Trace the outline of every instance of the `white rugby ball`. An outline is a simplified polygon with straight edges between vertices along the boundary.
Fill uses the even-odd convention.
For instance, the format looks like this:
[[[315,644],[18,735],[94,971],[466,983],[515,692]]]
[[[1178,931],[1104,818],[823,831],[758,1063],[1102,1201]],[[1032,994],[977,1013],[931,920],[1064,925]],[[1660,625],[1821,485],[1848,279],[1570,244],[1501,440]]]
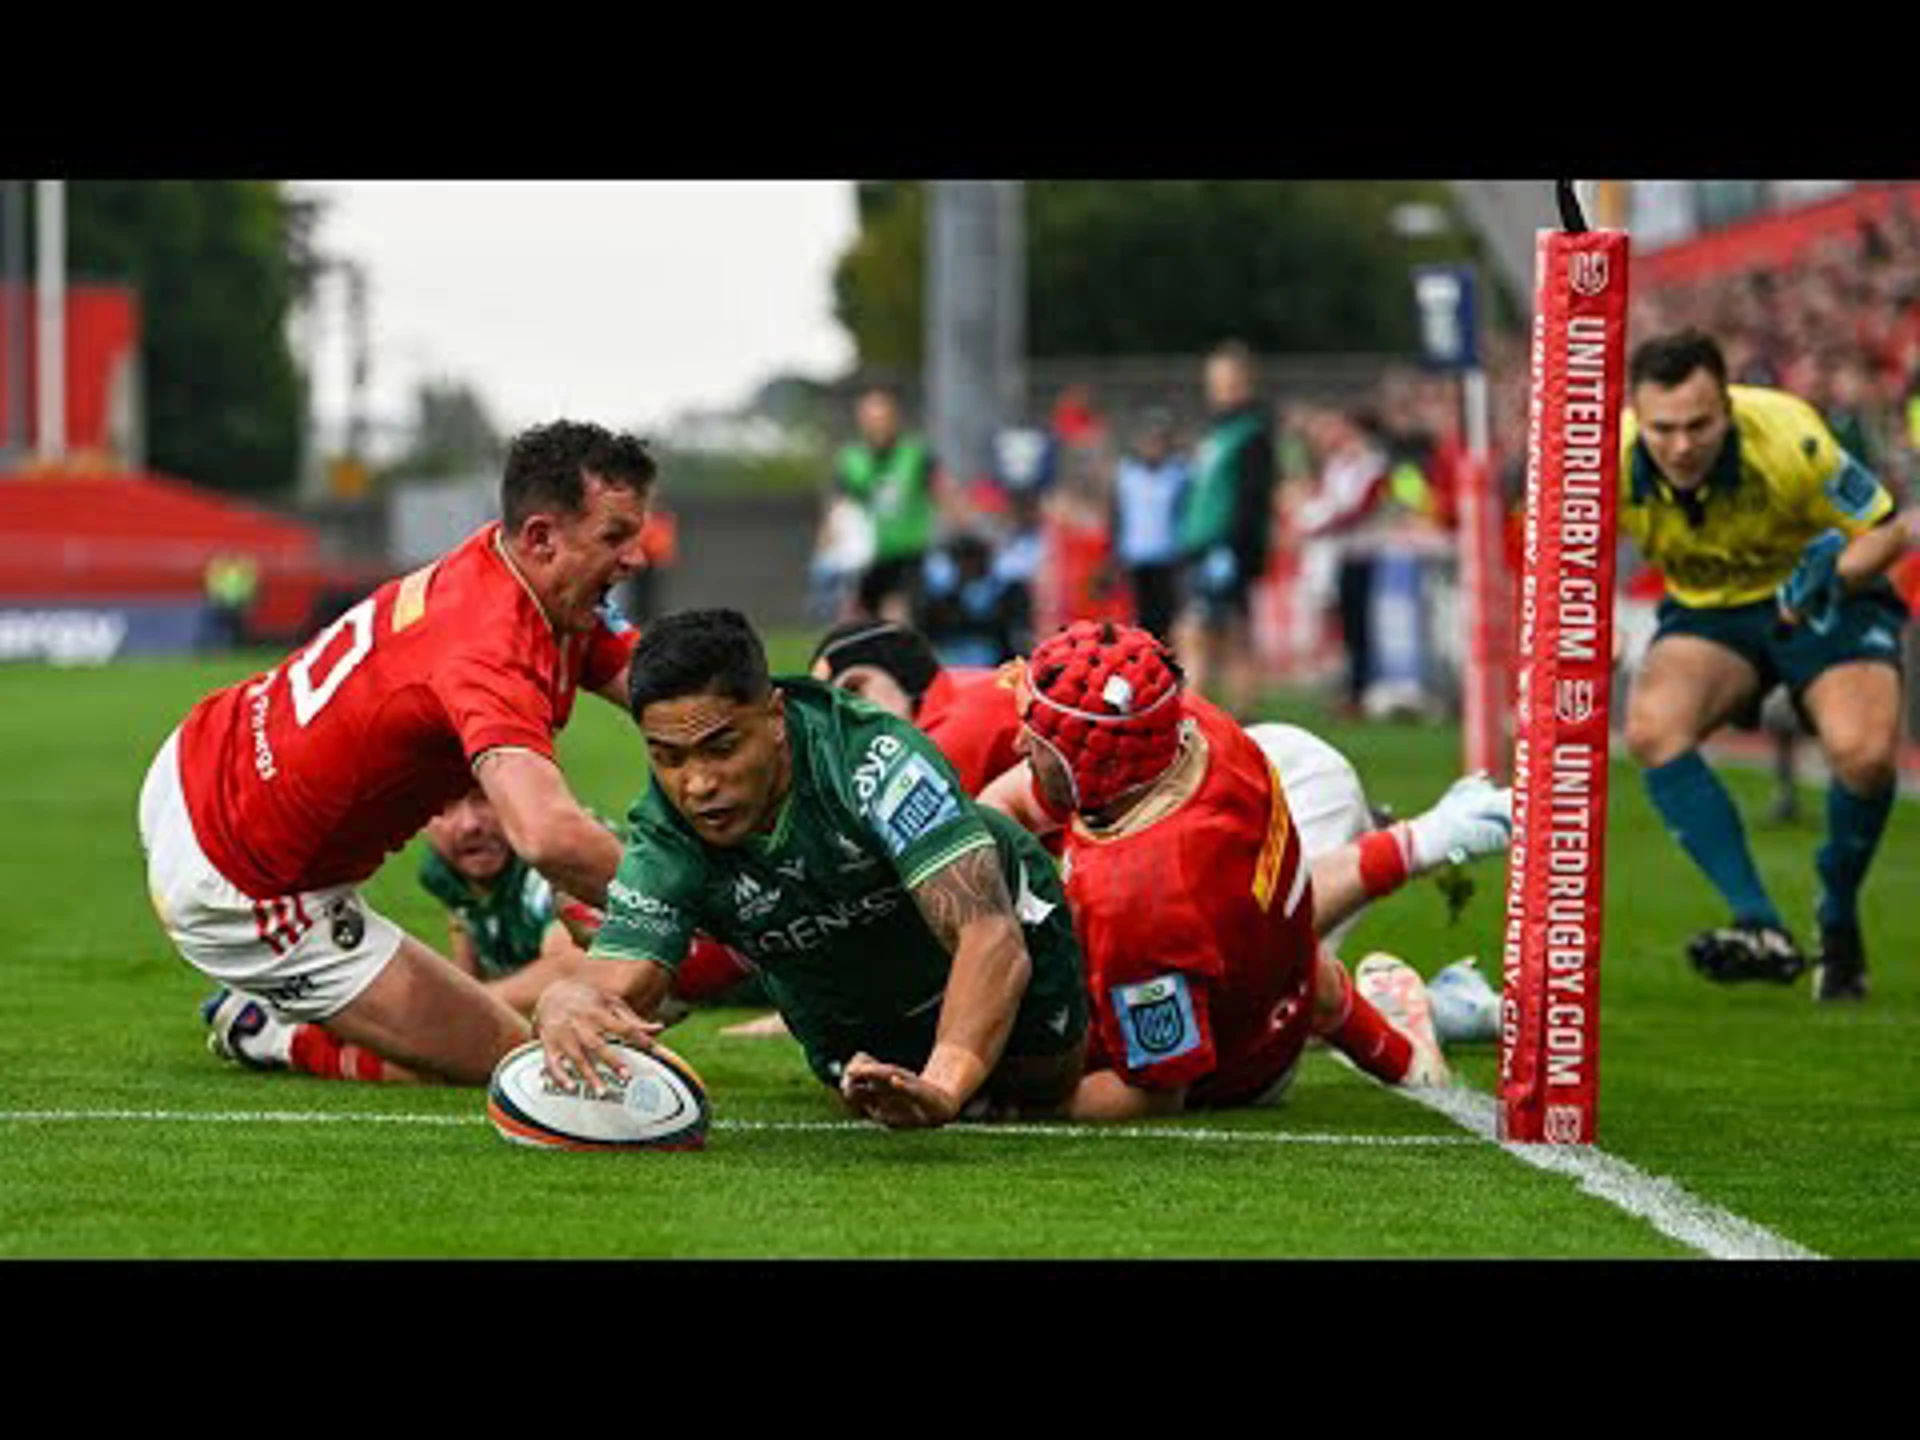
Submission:
[[[536,1040],[519,1045],[498,1063],[489,1086],[488,1117],[498,1132],[509,1141],[538,1148],[581,1150],[636,1149],[690,1150],[704,1148],[711,1112],[704,1084],[687,1061],[660,1044],[647,1051],[617,1042],[609,1046],[631,1073],[624,1083],[609,1075],[609,1087],[597,1098],[580,1086],[569,1090],[556,1085],[544,1071],[542,1045]]]

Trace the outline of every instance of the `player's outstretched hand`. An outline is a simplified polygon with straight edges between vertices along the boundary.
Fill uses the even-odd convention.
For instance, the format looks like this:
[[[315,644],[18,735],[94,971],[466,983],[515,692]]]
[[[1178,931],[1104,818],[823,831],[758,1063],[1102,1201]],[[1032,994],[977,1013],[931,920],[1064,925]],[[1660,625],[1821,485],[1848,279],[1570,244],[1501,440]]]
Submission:
[[[609,1039],[625,1041],[642,1050],[651,1048],[654,1036],[664,1027],[643,1019],[620,998],[581,981],[561,980],[543,990],[533,1012],[533,1029],[543,1045],[545,1073],[558,1085],[569,1087],[581,1082],[596,1096],[605,1092],[599,1069],[603,1066],[624,1080],[629,1077],[608,1046]]]
[[[948,1124],[956,1118],[959,1108],[952,1096],[914,1071],[879,1061],[863,1052],[854,1056],[843,1070],[840,1087],[843,1098],[863,1116],[889,1128],[932,1128]]]
[[[1420,874],[1446,862],[1457,864],[1473,858],[1504,852],[1509,848],[1512,826],[1511,790],[1498,785],[1481,772],[1458,779],[1432,808],[1410,821],[1412,866]]]

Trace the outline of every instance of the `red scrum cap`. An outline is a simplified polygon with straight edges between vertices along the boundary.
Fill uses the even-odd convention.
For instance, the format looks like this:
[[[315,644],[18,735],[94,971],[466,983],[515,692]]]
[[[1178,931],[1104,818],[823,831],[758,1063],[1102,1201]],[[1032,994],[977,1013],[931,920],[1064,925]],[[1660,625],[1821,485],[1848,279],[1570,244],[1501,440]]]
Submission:
[[[1026,664],[1020,694],[1022,717],[1030,732],[1058,755],[1072,778],[1077,809],[1085,813],[1102,811],[1119,795],[1156,778],[1177,758],[1182,711],[1177,701],[1182,681],[1181,669],[1162,643],[1147,631],[1133,626],[1083,620],[1075,622],[1037,646]]]

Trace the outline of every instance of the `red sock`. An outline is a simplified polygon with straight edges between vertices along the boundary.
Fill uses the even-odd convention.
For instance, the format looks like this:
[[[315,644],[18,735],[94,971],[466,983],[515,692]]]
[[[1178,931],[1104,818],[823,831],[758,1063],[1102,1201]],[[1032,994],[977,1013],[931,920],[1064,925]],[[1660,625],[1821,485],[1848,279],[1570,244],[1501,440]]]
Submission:
[[[1389,1084],[1397,1084],[1407,1073],[1413,1061],[1413,1048],[1406,1035],[1394,1027],[1372,1003],[1354,989],[1350,976],[1342,969],[1343,1000],[1339,1011],[1323,1025],[1316,1023],[1315,1030],[1365,1072]]]
[[[318,1024],[307,1023],[296,1026],[290,1045],[290,1066],[293,1070],[322,1078],[378,1081],[383,1078],[384,1064],[379,1056],[363,1048],[345,1043]]]

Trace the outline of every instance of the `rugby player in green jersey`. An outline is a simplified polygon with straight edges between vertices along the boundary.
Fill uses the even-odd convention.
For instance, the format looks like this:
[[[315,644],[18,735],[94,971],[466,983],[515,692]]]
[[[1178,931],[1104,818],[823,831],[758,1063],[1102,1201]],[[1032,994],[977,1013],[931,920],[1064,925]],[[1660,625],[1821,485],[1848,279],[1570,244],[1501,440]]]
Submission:
[[[1901,725],[1901,632],[1907,612],[1885,576],[1908,542],[1890,491],[1839,443],[1811,405],[1782,391],[1728,384],[1725,359],[1710,336],[1685,331],[1643,342],[1629,361],[1632,409],[1622,426],[1620,528],[1662,572],[1666,589],[1655,637],[1629,691],[1625,736],[1665,825],[1726,901],[1733,924],[1698,935],[1688,951],[1694,965],[1713,980],[1793,980],[1805,963],[1755,867],[1737,810],[1697,747],[1726,723],[1751,723],[1768,691],[1781,683],[1819,741],[1830,768],[1827,841],[1817,854],[1821,948],[1813,995],[1821,1001],[1864,996],[1866,963],[1857,898],[1892,809]]]
[[[1072,1093],[1083,1067],[1087,1021],[1080,953],[1052,858],[1013,820],[975,805],[933,743],[909,723],[813,679],[769,676],[761,640],[738,612],[708,609],[663,617],[650,627],[634,652],[630,695],[653,775],[629,816],[629,838],[593,948],[593,978],[558,981],[541,995],[533,1019],[555,1080],[598,1088],[609,1035],[643,1046],[657,1033],[656,1012],[696,930],[731,945],[751,960],[816,1076],[858,1113],[893,1128],[945,1125],[975,1101],[1027,1110],[1050,1108]]]
[[[583,912],[585,907],[556,894],[548,880],[513,852],[497,815],[484,793],[477,787],[427,823],[419,877],[422,887],[448,910],[450,958],[455,965],[489,986],[514,1009],[527,1014],[545,986],[574,972],[584,960],[583,944],[591,929],[570,924],[564,906]]]
[[[586,949],[602,922],[601,912],[558,890],[512,850],[496,811],[478,786],[428,823],[419,876],[422,887],[446,908],[449,922],[449,958],[523,1014],[529,1014],[546,985],[577,973],[586,961]],[[655,1017],[670,1023],[682,1018],[697,1004],[747,1005],[764,1003],[764,994],[752,970],[732,951],[703,936],[696,939],[687,961],[678,970],[672,995]]]

